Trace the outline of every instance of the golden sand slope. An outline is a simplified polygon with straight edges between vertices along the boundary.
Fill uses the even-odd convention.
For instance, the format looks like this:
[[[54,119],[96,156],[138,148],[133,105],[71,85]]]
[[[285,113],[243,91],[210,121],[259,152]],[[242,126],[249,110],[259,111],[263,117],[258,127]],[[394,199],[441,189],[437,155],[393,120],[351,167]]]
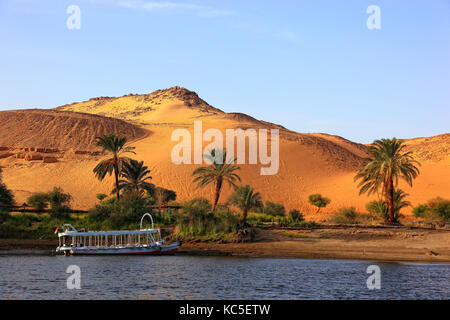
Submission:
[[[202,120],[203,131],[209,128],[216,128],[222,131],[229,128],[280,129],[280,166],[278,174],[271,176],[260,176],[260,165],[242,165],[240,174],[244,183],[251,184],[265,199],[283,203],[288,209],[298,208],[311,218],[321,220],[338,207],[351,205],[363,210],[365,205],[370,199],[366,196],[359,196],[353,178],[365,155],[366,146],[335,136],[324,134],[303,134],[290,131],[278,125],[258,120],[242,113],[225,113],[209,105],[194,93],[183,88],[176,87],[144,95],[129,95],[117,98],[105,97],[55,108],[62,114],[71,111],[95,114],[127,120],[130,126],[124,129],[134,141],[130,144],[136,147],[136,158],[144,161],[151,169],[154,183],[177,191],[180,201],[196,196],[211,197],[212,188],[198,190],[193,186],[191,173],[198,165],[174,165],[171,160],[171,150],[178,143],[170,140],[174,129],[185,128],[193,134],[193,121]],[[96,201],[96,193],[109,193],[113,180],[97,181],[91,171],[102,156],[96,153],[76,154],[63,149],[57,163],[16,159],[14,155],[2,158],[1,153],[10,151],[0,151],[0,165],[4,166],[4,181],[15,193],[20,203],[33,192],[49,189],[56,185],[71,193],[74,198],[73,206],[79,208],[90,208]],[[450,138],[449,134],[441,136],[408,140],[408,148],[417,153],[418,159],[422,162],[421,175],[415,182],[413,190],[403,185],[404,190],[411,194],[410,201],[415,205],[436,196],[450,197],[450,174],[448,146]],[[70,141],[76,141],[75,145],[89,144],[94,134],[88,130],[74,130],[74,136],[65,136],[65,142],[59,142],[59,138],[50,140],[43,132],[44,123],[40,119],[29,125],[31,132],[37,132],[34,144],[45,147],[70,148]],[[332,199],[331,205],[318,215],[307,202],[307,196],[312,193],[320,193]],[[21,121],[12,119],[8,128],[20,141],[24,131],[16,132],[14,128]],[[104,123],[111,118],[95,117],[98,125],[108,128]],[[227,186],[220,199],[224,200],[231,192]],[[0,134],[0,147],[5,145],[5,139]],[[59,124],[55,122],[52,126],[57,133]],[[130,123],[139,125],[139,130]]]
[[[85,114],[73,112],[65,112],[53,110],[43,110],[32,109],[28,110],[0,111],[0,146],[12,148],[24,148],[28,147],[45,148],[53,148],[65,150],[69,149],[94,150],[98,148],[95,145],[95,137],[104,135],[110,133],[114,133],[122,136],[126,136],[128,140],[132,141],[142,137],[147,134],[146,130],[118,119],[108,118],[90,114]]]

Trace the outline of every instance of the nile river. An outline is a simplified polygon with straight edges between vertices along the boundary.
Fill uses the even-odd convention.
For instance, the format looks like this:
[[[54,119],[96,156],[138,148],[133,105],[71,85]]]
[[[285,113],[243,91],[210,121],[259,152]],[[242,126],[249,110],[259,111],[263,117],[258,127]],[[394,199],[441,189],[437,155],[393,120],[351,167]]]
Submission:
[[[76,257],[29,255],[0,255],[0,299],[450,299],[450,265],[438,264],[386,263],[334,260],[267,259],[218,257],[197,257],[183,256],[149,257],[118,256],[102,257]],[[381,269],[380,289],[368,290],[366,280],[371,275],[366,273],[367,266],[377,264]],[[67,289],[67,279],[71,274],[65,273],[69,265],[78,265],[80,272],[80,289]]]

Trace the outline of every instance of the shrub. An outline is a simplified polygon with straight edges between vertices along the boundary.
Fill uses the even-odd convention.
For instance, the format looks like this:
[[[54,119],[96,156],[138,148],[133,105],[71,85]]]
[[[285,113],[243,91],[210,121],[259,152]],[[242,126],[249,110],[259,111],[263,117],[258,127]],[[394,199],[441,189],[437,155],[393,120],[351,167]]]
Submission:
[[[195,215],[197,214],[202,215],[206,215],[206,214],[211,212],[212,208],[212,207],[211,203],[205,198],[200,197],[193,199],[184,203],[183,208],[183,212],[191,215]]]
[[[64,207],[68,207],[70,202],[72,198],[70,194],[66,193],[63,192],[62,188],[58,187],[54,187],[53,191],[48,192],[48,199],[50,206],[51,210],[56,209]]]
[[[39,193],[37,193],[32,194],[29,198],[28,196],[27,203],[30,205],[34,208],[38,210],[43,210],[47,208],[48,206],[49,198],[48,193],[37,192]]]
[[[227,208],[222,206],[218,206],[213,214],[212,207],[208,200],[201,198],[197,198],[184,203],[182,213],[177,215],[176,219],[178,228],[177,236],[185,240],[194,239],[220,241],[229,241],[238,231],[239,217]]]
[[[71,209],[70,206],[70,202],[72,198],[70,194],[66,193],[59,187],[54,187],[53,191],[48,192],[48,196],[50,207],[50,215],[55,218],[59,218],[63,219],[69,217]]]
[[[328,198],[324,197],[323,198],[321,194],[313,194],[308,197],[308,199],[309,203],[314,206],[318,207],[317,213],[319,212],[321,208],[325,207],[332,201]]]
[[[431,207],[432,212],[436,215],[441,219],[447,222],[450,221],[450,201],[446,200],[443,200],[438,203],[432,209]]]
[[[356,224],[360,223],[360,216],[363,216],[359,213],[358,213],[354,207],[346,207],[338,209],[334,214],[328,221],[333,223],[340,224]]]
[[[106,197],[107,199],[107,195],[102,193],[100,193],[96,195],[96,198],[101,201],[103,201]]]
[[[442,198],[438,197],[428,201],[427,204],[422,204],[418,206],[413,209],[414,216],[424,218],[427,220],[438,220],[446,222],[450,222],[450,201]]]
[[[248,216],[248,223],[253,226],[262,226],[266,223],[274,223],[280,226],[287,226],[298,227],[313,228],[317,225],[313,222],[308,222],[301,220],[295,220],[290,216],[274,216],[262,213],[251,212]]]
[[[418,218],[425,218],[427,214],[429,211],[429,207],[427,205],[423,204],[422,204],[420,205],[419,205],[413,209],[413,215]]]
[[[12,192],[8,189],[7,189],[6,185],[1,182],[1,179],[0,182],[0,204],[2,204],[8,206],[14,205],[15,202],[14,199]]]
[[[147,198],[129,197],[121,197],[119,201],[114,197],[101,202],[88,212],[88,220],[92,223],[106,223],[111,228],[121,229],[127,227],[131,224],[135,228],[138,224],[143,214],[149,211],[148,210],[149,203]]]
[[[284,216],[285,214],[285,207],[281,204],[275,203],[270,201],[266,201],[265,203],[264,210],[263,212],[269,215],[276,216]]]
[[[50,215],[56,218],[68,218],[71,210],[70,206],[70,202],[72,198],[70,194],[66,193],[59,187],[54,187],[53,190],[46,193],[41,192],[35,193],[28,198],[27,201],[31,206],[38,210],[43,210],[50,206]]]
[[[303,214],[299,211],[295,209],[291,210],[290,210],[288,214],[290,218],[294,221],[304,221],[304,219]]]
[[[157,201],[159,205],[165,204],[171,201],[175,201],[177,196],[175,191],[167,189],[160,187],[156,187],[152,195]]]
[[[387,214],[387,207],[384,201],[373,201],[368,203],[367,203],[366,207],[367,211],[371,213],[381,217]]]

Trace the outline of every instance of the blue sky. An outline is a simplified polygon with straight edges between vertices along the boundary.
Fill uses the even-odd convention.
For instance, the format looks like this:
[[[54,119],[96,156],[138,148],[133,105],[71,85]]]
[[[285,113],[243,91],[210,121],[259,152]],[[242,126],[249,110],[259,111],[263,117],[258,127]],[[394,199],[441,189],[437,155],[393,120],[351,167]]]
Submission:
[[[301,1],[229,0],[225,1],[189,0],[156,1],[144,0],[76,0],[66,1],[0,0],[0,110],[23,108],[49,108],[98,96],[119,96],[130,93],[148,93],[158,89],[179,85],[195,91],[210,104],[227,112],[243,112],[260,119],[277,123],[298,132],[323,132],[339,135],[358,142],[368,143],[377,138],[388,137],[408,138],[434,135],[450,131],[450,0],[335,1],[315,0]],[[368,5],[378,5],[381,11],[381,30],[369,30],[366,25]],[[79,5],[81,12],[81,29],[69,30],[66,26],[68,5]]]

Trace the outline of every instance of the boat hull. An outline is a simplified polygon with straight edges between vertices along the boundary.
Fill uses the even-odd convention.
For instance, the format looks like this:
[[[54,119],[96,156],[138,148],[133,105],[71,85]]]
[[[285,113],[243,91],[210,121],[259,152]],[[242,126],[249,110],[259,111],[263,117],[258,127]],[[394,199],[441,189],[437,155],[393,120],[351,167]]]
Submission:
[[[76,248],[71,248],[70,251],[65,249],[65,253],[71,255],[90,255],[88,256],[95,255],[174,255],[181,244],[177,242],[169,245],[156,246],[148,247],[139,247],[117,248],[82,248],[84,247]]]

